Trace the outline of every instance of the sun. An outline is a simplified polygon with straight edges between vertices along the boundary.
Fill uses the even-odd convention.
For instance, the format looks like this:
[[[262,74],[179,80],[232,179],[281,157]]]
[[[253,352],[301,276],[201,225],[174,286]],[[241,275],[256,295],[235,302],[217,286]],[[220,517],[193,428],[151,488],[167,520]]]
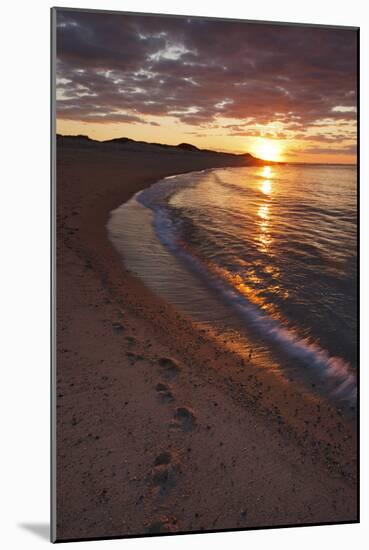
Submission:
[[[275,140],[262,139],[255,144],[254,151],[256,156],[264,160],[275,161],[279,161],[281,155],[282,149],[280,143]]]

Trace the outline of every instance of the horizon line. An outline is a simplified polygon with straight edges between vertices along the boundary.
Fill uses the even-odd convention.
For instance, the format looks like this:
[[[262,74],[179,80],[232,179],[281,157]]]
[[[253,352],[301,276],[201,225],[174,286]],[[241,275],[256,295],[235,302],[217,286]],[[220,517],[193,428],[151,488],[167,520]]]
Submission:
[[[138,140],[125,136],[124,136],[102,140],[90,137],[88,134],[63,134],[56,132],[56,137],[78,137],[85,138],[98,143],[106,143],[121,139],[126,139],[132,142],[171,147],[177,147],[182,144],[190,145],[201,151],[209,151],[221,154],[221,153],[234,155],[236,156],[249,155],[254,158],[275,164],[288,164],[311,165],[320,165],[343,166],[358,166],[358,162],[351,163],[329,162],[314,162],[292,161],[275,161],[268,159],[263,159],[255,156],[251,153],[247,152],[234,152],[227,150],[203,149],[191,143],[184,141],[177,144],[171,144]]]

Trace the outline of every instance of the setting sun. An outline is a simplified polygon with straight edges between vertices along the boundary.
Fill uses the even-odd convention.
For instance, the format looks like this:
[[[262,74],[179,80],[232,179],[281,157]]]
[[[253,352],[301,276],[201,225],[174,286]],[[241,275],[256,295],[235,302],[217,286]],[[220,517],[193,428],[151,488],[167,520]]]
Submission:
[[[254,149],[256,156],[264,160],[276,161],[280,161],[281,151],[281,144],[274,140],[269,140],[263,139],[255,145]]]
[[[264,166],[261,171],[261,175],[266,179],[262,182],[260,189],[265,195],[270,195],[272,192],[272,184],[271,180],[273,176],[272,169],[270,166]]]

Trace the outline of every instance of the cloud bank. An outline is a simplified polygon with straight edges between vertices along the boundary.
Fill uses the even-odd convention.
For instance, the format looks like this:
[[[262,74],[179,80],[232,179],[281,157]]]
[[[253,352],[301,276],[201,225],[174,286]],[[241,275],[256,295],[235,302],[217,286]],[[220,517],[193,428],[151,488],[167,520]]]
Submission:
[[[194,133],[209,129],[220,130],[229,135],[260,135],[280,139],[301,139],[337,143],[344,141],[343,147],[353,146],[355,138],[357,68],[356,34],[355,30],[277,25],[265,25],[227,21],[157,16],[143,16],[57,10],[57,117],[63,119],[97,123],[120,122],[158,124],[166,117],[172,117],[179,123],[195,127]]]

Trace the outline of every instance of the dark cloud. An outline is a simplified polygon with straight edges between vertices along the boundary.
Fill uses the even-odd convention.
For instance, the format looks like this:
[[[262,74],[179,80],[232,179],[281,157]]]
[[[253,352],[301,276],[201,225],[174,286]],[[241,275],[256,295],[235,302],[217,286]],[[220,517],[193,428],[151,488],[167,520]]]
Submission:
[[[219,128],[219,117],[239,118],[239,124],[228,127],[227,132],[233,135],[261,135],[256,129],[246,128],[251,125],[280,121],[291,131],[301,132],[309,125],[326,125],[325,119],[347,123],[356,119],[356,114],[352,109],[356,103],[356,32],[349,29],[326,29],[314,27],[298,27],[157,16],[141,16],[57,10],[57,34],[58,118],[99,122],[122,121],[136,123],[144,120],[143,116],[174,116],[178,121],[205,128]]]

